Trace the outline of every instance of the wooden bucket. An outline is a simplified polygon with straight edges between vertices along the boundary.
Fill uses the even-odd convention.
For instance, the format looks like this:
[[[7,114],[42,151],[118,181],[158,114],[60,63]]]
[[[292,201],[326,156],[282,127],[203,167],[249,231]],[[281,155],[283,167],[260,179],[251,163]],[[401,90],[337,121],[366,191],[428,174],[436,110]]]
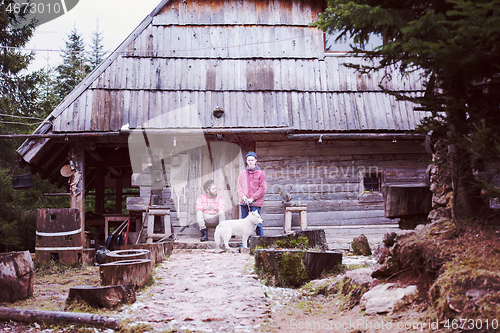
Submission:
[[[24,190],[29,189],[34,186],[33,185],[31,174],[28,174],[24,175],[12,176],[12,183],[13,189],[20,190]]]

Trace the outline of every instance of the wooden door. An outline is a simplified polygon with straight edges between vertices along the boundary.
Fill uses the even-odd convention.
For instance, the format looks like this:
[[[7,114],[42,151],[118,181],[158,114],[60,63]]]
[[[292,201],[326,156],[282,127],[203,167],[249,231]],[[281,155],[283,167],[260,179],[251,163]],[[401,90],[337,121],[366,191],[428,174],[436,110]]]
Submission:
[[[206,149],[204,149],[202,165],[202,175],[200,185],[201,191],[203,185],[206,180],[213,179],[218,189],[218,194],[223,196],[226,212],[226,219],[235,219],[239,218],[239,207],[238,205],[239,199],[237,191],[237,180],[240,170],[244,169],[244,164],[241,151],[239,146],[233,143],[227,142],[207,142]]]

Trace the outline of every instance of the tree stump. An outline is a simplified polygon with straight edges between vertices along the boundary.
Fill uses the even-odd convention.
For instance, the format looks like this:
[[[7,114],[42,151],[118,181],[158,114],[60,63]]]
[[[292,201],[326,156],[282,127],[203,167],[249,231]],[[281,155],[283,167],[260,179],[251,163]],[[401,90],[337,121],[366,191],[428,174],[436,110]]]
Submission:
[[[33,264],[29,250],[22,252],[18,252],[0,253],[0,301],[4,302],[12,302],[30,297],[33,295]]]
[[[124,250],[119,250],[111,251],[106,253],[106,262],[108,263],[112,262],[128,260],[143,259],[147,259],[151,260],[151,253],[149,250],[141,249],[128,249]]]
[[[325,271],[335,270],[338,266],[342,264],[342,253],[335,252],[331,251],[317,252],[319,251],[305,251],[305,264],[307,268],[308,274],[311,279],[316,279],[320,277]]]
[[[266,285],[277,287],[299,287],[310,279],[304,262],[304,251],[300,250],[287,250],[261,249],[257,249],[255,253],[255,266],[257,274]]]
[[[70,288],[68,297],[66,302],[71,303],[77,300],[83,301],[92,307],[112,309],[121,304],[130,304],[134,303],[136,299],[135,288],[135,284],[129,284],[127,285],[121,285],[97,287],[91,286],[79,286]]]
[[[322,229],[315,229],[313,230],[306,230],[296,231],[289,234],[273,236],[251,237],[251,242],[250,247],[253,251],[257,247],[261,247],[265,248],[274,247],[277,240],[284,240],[297,239],[300,237],[305,237],[308,239],[310,248],[318,248],[322,250],[328,250],[328,244],[327,246],[325,231]]]
[[[150,244],[140,244],[121,246],[118,248],[119,250],[138,249],[143,249],[151,251],[151,260],[153,265],[157,264],[161,262],[166,258],[170,256],[173,250],[173,241],[164,241],[166,242],[161,242]]]
[[[151,260],[145,259],[138,259],[134,260],[130,260],[118,261],[104,264],[100,266],[100,278],[101,284],[102,286],[134,284],[138,288],[142,287],[151,279],[152,273],[152,265]]]

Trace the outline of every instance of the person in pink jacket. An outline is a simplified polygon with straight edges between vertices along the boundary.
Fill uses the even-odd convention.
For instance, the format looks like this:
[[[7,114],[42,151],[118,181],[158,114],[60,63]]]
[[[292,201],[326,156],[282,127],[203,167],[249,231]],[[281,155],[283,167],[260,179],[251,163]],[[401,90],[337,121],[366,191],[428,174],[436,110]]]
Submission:
[[[247,165],[245,169],[240,172],[238,179],[238,194],[240,198],[240,205],[242,218],[248,217],[249,211],[257,211],[260,215],[264,200],[264,195],[266,192],[266,188],[267,184],[266,177],[262,169],[256,165],[257,163],[257,156],[255,152],[251,151],[246,154],[245,160]],[[263,231],[262,224],[258,223],[256,230],[256,236],[264,236]]]

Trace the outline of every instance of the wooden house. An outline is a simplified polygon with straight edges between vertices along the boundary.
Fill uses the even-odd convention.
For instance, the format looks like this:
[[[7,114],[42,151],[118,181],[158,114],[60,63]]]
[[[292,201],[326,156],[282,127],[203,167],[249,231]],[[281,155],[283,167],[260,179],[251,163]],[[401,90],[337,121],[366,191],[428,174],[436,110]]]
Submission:
[[[384,216],[382,189],[386,185],[426,183],[425,171],[429,160],[423,145],[423,137],[412,133],[426,114],[415,110],[413,104],[384,93],[379,84],[389,89],[414,95],[423,93],[422,82],[417,74],[401,77],[399,73],[386,71],[362,75],[344,66],[345,62],[363,62],[360,58],[347,58],[336,52],[334,43],[325,51],[325,33],[310,25],[325,8],[326,2],[310,0],[163,0],[122,43],[115,51],[77,86],[18,150],[23,162],[43,177],[69,187],[72,207],[80,210],[81,220],[87,229],[92,225],[102,226],[102,213],[123,214],[124,196],[129,188],[140,187],[140,192],[128,200],[127,210],[141,212],[157,207],[160,211],[152,221],[163,223],[168,219],[177,235],[198,235],[197,226],[180,231],[181,227],[195,223],[195,202],[205,180],[213,178],[225,199],[228,217],[238,217],[236,182],[239,171],[244,168],[243,156],[251,149],[258,154],[258,163],[267,175],[268,185],[263,214],[265,234],[282,233],[284,208],[277,188],[282,187],[290,192],[294,203],[306,204],[309,228],[327,228],[349,225],[378,225],[395,222]],[[104,198],[108,194],[116,197],[116,212],[104,212]],[[95,211],[91,220],[84,206],[86,196],[95,200]],[[63,176],[60,171],[71,161],[70,179]],[[140,236],[140,222],[137,228],[129,231],[136,238]],[[298,217],[294,216],[292,225],[295,229]]]

